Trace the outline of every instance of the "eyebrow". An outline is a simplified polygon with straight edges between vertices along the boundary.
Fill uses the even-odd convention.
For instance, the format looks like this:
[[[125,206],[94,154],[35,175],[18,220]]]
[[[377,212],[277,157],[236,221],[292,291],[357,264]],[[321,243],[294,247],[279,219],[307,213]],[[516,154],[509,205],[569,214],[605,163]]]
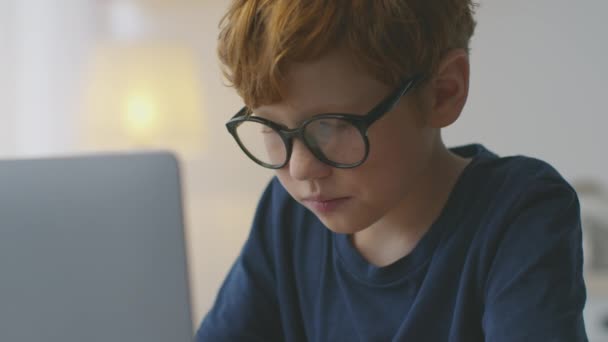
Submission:
[[[356,98],[349,103],[332,104],[328,104],[321,106],[318,108],[313,108],[313,110],[309,110],[302,112],[296,114],[297,118],[302,118],[300,122],[312,117],[319,115],[336,113],[341,114],[356,114],[363,115],[368,113],[373,107],[374,103],[370,104],[366,103],[360,98]],[[265,118],[270,120],[269,117],[273,117],[272,113],[268,111],[262,110],[253,110],[252,108],[251,112],[256,116]],[[359,110],[322,110],[320,107],[330,107],[330,106],[334,107],[349,108],[362,108]]]
[[[283,120],[276,120],[273,115],[269,115],[269,112],[263,111],[252,111],[254,116],[260,117],[278,124],[287,128],[291,128],[298,127],[304,122],[316,116],[326,114],[344,114],[365,115],[370,110],[366,108],[365,112],[357,113],[360,111],[338,110],[324,110],[308,111],[312,114],[296,114],[295,120],[292,122],[283,122]],[[341,105],[342,108],[347,106]],[[351,106],[355,106],[353,103]]]

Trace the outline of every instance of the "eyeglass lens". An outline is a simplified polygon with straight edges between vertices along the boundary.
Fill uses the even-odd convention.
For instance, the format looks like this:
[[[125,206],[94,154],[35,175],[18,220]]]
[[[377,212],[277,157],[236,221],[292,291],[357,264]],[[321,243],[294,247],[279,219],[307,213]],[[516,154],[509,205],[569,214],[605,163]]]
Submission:
[[[303,136],[306,144],[314,154],[337,164],[354,164],[360,162],[365,157],[366,147],[365,140],[358,128],[349,121],[336,118],[320,118],[309,122],[305,127]],[[287,146],[278,132],[265,124],[253,121],[244,121],[238,127],[236,131],[241,144],[254,158],[263,163],[272,166],[279,166],[286,162],[288,153]]]

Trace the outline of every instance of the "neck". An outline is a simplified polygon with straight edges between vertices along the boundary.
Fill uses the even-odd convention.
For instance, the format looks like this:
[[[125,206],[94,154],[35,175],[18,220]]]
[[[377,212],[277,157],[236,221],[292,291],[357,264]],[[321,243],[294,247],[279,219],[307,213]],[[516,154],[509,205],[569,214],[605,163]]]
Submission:
[[[386,266],[409,254],[428,230],[441,213],[457,180],[470,160],[452,154],[441,142],[436,149],[426,169],[413,184],[416,184],[391,211],[381,219],[368,228],[353,235],[352,237],[354,245],[369,262],[377,266]]]

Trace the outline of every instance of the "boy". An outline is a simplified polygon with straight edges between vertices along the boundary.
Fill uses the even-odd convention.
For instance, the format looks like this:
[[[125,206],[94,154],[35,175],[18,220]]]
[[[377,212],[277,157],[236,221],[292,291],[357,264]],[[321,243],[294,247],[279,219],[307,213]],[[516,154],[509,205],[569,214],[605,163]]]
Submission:
[[[440,131],[457,120],[466,102],[469,82],[468,44],[474,30],[471,0],[235,0],[224,19],[219,41],[219,54],[227,76],[247,104],[226,125],[243,151],[257,164],[276,170],[276,175],[263,194],[248,239],[197,334],[197,341],[587,341],[582,316],[586,296],[582,273],[581,231],[576,193],[552,167],[541,161],[524,157],[500,158],[480,145],[446,149]]]

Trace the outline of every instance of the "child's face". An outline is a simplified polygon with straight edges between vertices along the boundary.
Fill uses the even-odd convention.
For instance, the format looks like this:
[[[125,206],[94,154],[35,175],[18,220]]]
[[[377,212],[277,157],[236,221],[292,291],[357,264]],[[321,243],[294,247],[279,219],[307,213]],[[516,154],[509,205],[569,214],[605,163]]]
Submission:
[[[299,202],[308,208],[331,230],[341,233],[356,233],[366,228],[400,208],[409,192],[422,177],[430,164],[430,160],[439,132],[425,124],[424,115],[419,109],[411,95],[405,95],[395,108],[372,125],[369,130],[370,151],[367,160],[360,166],[350,169],[338,169],[325,164],[313,156],[300,140],[295,139],[291,159],[285,167],[276,171],[279,179],[288,192]],[[394,90],[390,88],[357,69],[344,52],[335,51],[314,62],[292,65],[286,76],[286,97],[280,102],[255,108],[255,114],[292,128],[313,115],[324,113],[340,113],[365,114]]]

